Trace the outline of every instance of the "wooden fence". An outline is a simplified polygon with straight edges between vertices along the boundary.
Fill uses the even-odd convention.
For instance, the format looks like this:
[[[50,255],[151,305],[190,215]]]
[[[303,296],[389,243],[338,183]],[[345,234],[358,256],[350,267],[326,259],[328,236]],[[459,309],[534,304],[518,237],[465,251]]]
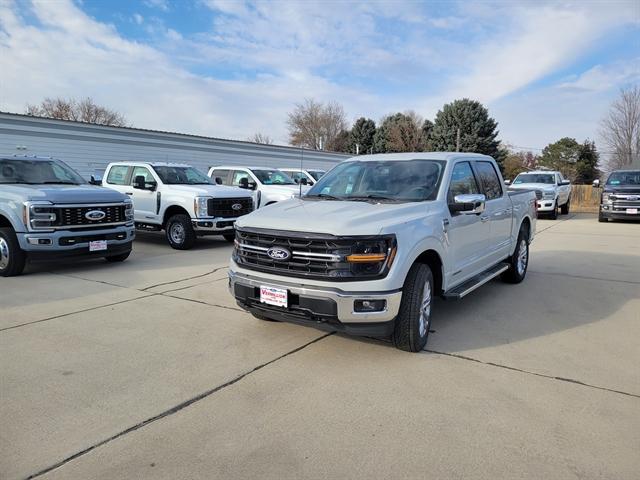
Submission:
[[[588,212],[597,213],[599,208],[600,196],[603,188],[595,188],[590,185],[572,185],[571,200],[571,211],[576,212]]]

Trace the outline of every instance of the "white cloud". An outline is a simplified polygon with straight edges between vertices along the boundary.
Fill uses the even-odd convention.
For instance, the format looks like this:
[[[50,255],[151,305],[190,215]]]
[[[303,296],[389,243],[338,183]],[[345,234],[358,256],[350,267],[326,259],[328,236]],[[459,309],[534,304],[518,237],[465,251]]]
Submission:
[[[571,77],[557,86],[562,89],[569,89],[593,91],[602,91],[626,84],[640,81],[640,57],[625,61],[620,61],[612,64],[604,65],[600,64],[593,67],[579,75]]]
[[[141,15],[137,13],[136,12],[133,16],[133,20],[134,20],[136,24],[141,25],[144,21],[144,17]]]
[[[147,7],[152,8],[158,9],[162,11],[166,12],[170,10],[168,0],[144,0],[144,2],[143,2]]]

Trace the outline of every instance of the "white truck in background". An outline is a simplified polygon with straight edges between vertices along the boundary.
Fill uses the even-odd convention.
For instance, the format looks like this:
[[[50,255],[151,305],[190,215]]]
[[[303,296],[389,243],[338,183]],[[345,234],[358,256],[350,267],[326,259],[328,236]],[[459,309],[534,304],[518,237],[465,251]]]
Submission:
[[[264,167],[215,166],[210,168],[208,175],[218,184],[242,188],[251,192],[254,203],[256,209],[282,201],[301,196],[308,191],[309,187],[297,183],[285,173],[277,169]]]
[[[279,170],[284,172],[292,178],[296,183],[300,183],[311,186],[315,184],[326,172],[325,170],[315,169],[308,169],[285,167],[287,168],[279,168]]]
[[[305,196],[284,201],[242,217],[236,224],[236,238],[229,271],[229,289],[238,304],[258,318],[288,321],[329,330],[371,336],[390,337],[397,348],[415,352],[424,348],[430,330],[434,295],[458,300],[500,274],[507,282],[520,283],[525,277],[529,261],[529,245],[534,237],[536,222],[536,195],[532,190],[510,191],[506,188],[494,159],[485,155],[465,153],[422,152],[357,156],[340,163],[317,182]]]
[[[541,198],[538,199],[538,212],[541,214],[548,214],[554,221],[557,217],[558,207],[563,215],[569,213],[571,197],[571,182],[563,177],[562,173],[558,171],[553,171],[541,170],[519,173],[510,185],[510,190],[533,190],[541,192]]]
[[[198,236],[213,235],[222,235],[229,243],[234,241],[234,223],[240,217],[254,210],[252,196],[245,190],[216,185],[203,173],[189,165],[155,162],[116,162],[108,165],[102,182],[104,186],[125,194],[133,201],[135,225],[138,230],[155,231],[165,230],[168,243],[175,249],[188,249],[193,246]]]

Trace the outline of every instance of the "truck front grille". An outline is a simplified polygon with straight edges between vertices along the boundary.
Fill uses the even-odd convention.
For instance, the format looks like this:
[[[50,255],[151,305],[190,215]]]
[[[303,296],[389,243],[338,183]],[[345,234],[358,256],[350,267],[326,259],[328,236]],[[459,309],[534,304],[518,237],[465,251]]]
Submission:
[[[207,203],[207,209],[209,217],[235,218],[250,213],[253,209],[253,199],[244,197],[242,198],[217,198],[209,199]]]
[[[613,202],[612,210],[625,212],[628,208],[635,209],[640,209],[640,193],[636,194],[613,194],[609,197]]]
[[[121,223],[125,222],[125,205],[112,205],[102,207],[98,206],[82,207],[61,207],[57,208],[58,214],[57,226],[85,226],[106,224]],[[99,219],[95,219],[87,218],[86,214],[93,211],[103,212],[105,216]]]
[[[347,262],[346,257],[357,251],[363,242],[362,237],[347,237],[256,229],[240,229],[236,228],[236,242],[233,257],[238,264],[247,269],[288,276],[346,281],[351,280],[380,278],[387,274],[386,262],[356,264]],[[271,248],[285,249],[290,255],[287,259],[275,259],[268,254]],[[383,243],[391,245],[389,239],[381,239]]]

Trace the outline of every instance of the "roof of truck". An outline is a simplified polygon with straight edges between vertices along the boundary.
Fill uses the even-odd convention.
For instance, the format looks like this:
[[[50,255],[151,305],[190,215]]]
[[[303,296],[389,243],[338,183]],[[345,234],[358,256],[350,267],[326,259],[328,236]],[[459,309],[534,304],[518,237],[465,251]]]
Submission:
[[[486,155],[477,153],[455,152],[409,152],[407,153],[396,153],[376,154],[355,156],[348,159],[345,161],[351,161],[355,160],[362,161],[378,161],[382,160],[397,161],[401,161],[418,160],[422,159],[427,160],[441,160],[448,161],[460,158],[478,158],[491,159],[491,157]]]
[[[140,166],[167,167],[180,167],[182,168],[191,167],[191,165],[179,163],[156,162],[140,161],[121,161],[119,162],[113,162],[109,165]]]

